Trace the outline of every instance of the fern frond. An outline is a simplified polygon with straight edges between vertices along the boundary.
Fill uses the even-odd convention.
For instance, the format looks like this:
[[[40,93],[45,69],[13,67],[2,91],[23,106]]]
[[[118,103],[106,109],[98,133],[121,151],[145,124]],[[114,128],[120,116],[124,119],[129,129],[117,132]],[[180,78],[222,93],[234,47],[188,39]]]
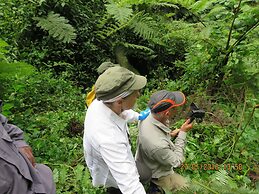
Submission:
[[[222,170],[216,172],[211,176],[211,180],[214,181],[216,181],[224,185],[228,184],[229,181],[231,181],[231,179],[228,175],[226,171]]]
[[[179,9],[180,8],[176,5],[171,3],[163,2],[159,2],[157,3],[153,3],[152,6],[159,7],[166,7]]]
[[[129,4],[121,5],[112,1],[110,3],[105,5],[107,10],[108,14],[112,15],[113,18],[117,21],[122,24],[128,21],[131,16],[132,16],[133,11]]]
[[[199,188],[202,188],[210,192],[211,193],[215,194],[219,194],[217,191],[211,188],[203,183],[202,183],[198,181],[195,181],[194,179],[193,183],[199,186],[201,187]]]
[[[238,191],[239,193],[244,194],[258,194],[259,193],[258,189],[256,190],[250,190],[249,188],[242,186],[244,187],[239,188]]]
[[[148,16],[148,14],[144,14],[143,12],[139,12],[133,17],[132,18],[130,22],[129,20],[129,27],[132,28],[135,33],[147,40],[151,40],[155,38],[159,33],[159,29],[157,23],[152,17]]]
[[[211,11],[205,16],[208,17],[217,16],[219,13],[226,12],[226,8],[225,7],[220,5],[213,6],[213,9],[209,10]]]
[[[169,0],[168,2],[175,4],[178,4],[183,6],[184,7],[188,8],[196,2],[193,0]]]
[[[196,12],[201,12],[205,10],[210,7],[213,3],[217,1],[218,0],[200,0],[196,2],[189,8],[193,11]]]
[[[110,24],[110,26],[105,28],[97,34],[100,38],[105,39],[109,37],[118,31],[125,27],[125,25],[120,25],[117,23],[115,24]]]
[[[127,27],[131,29],[133,29],[134,33],[144,38],[145,39],[150,40],[155,39],[155,37],[159,36],[159,29],[157,23],[152,17],[148,16],[148,14],[144,14],[143,12],[139,12],[131,17],[127,22],[122,23],[110,24],[110,26],[105,28],[99,35],[100,37],[104,39],[110,36],[120,30]]]
[[[187,23],[180,21],[172,21],[166,25],[166,29],[167,33],[163,36],[162,40],[166,43],[171,40],[177,38],[183,38],[183,39],[188,36],[189,37],[192,32],[193,34],[192,38],[195,38],[195,36],[199,36],[199,33],[195,34],[194,35],[195,26],[192,24]],[[197,25],[196,26],[197,28]]]
[[[102,28],[107,24],[109,19],[111,18],[109,14],[107,13],[106,12],[98,22],[96,25],[98,28]]]
[[[49,35],[56,39],[65,43],[73,42],[73,41],[76,37],[75,28],[67,22],[70,22],[64,17],[59,14],[55,14],[54,12],[50,12],[46,18],[41,17],[37,17],[33,18],[34,20],[38,21],[37,26],[40,27],[44,30],[48,31]]]
[[[147,54],[151,55],[155,53],[153,50],[145,46],[133,44],[129,43],[121,42],[119,44],[125,47],[126,48],[134,50],[137,50],[145,52]]]
[[[187,179],[190,184],[188,188],[184,191],[176,192],[179,194],[191,194],[195,193],[204,194],[235,194],[258,194],[257,190],[250,189],[245,186],[239,187],[238,187],[236,182],[229,176],[225,170],[220,170],[209,176],[208,180],[203,178],[201,179],[197,179],[189,180],[187,176]]]

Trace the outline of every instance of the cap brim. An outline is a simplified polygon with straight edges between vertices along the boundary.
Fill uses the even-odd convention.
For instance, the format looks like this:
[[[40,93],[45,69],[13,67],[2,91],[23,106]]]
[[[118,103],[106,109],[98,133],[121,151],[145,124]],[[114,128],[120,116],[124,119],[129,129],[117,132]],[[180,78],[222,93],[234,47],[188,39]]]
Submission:
[[[181,105],[185,104],[186,101],[185,96],[182,92],[174,91],[176,92],[172,92],[175,97],[175,99],[174,100],[177,106],[181,106]]]
[[[135,80],[136,80],[130,89],[131,90],[139,90],[145,87],[145,86],[147,82],[147,81],[146,77],[138,75],[135,75]]]

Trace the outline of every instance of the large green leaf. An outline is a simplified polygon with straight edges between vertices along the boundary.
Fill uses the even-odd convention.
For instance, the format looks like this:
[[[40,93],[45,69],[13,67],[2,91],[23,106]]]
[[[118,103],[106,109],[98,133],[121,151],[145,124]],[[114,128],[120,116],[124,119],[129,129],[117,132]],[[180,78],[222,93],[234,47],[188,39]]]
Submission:
[[[65,43],[73,42],[76,37],[75,29],[72,25],[68,23],[69,21],[64,17],[59,14],[52,12],[50,12],[46,18],[44,17],[35,17],[34,20],[38,21],[37,26],[49,32],[49,35],[56,39],[61,41]]]

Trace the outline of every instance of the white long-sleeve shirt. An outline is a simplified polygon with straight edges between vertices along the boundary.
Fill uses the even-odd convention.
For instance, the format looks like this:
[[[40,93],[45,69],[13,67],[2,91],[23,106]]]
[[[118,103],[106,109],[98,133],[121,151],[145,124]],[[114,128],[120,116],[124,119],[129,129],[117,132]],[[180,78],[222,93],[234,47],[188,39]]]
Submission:
[[[83,141],[85,157],[86,162],[92,177],[92,182],[94,186],[102,186],[119,188],[123,194],[144,194],[146,193],[142,185],[139,181],[139,176],[134,159],[132,154],[127,132],[128,131],[127,122],[116,114],[101,101],[94,100],[87,110],[84,128],[84,136]]]
[[[120,114],[120,118],[121,117],[127,121],[125,122],[129,122],[128,123],[139,121],[138,120],[140,114],[139,113],[134,111],[135,110],[130,109],[129,110],[125,110]]]

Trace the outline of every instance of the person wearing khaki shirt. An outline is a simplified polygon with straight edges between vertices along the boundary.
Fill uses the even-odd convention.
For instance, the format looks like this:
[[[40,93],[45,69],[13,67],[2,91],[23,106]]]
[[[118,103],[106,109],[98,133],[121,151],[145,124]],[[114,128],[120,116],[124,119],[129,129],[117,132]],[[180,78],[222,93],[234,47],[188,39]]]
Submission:
[[[189,118],[180,128],[173,131],[169,128],[171,122],[175,115],[179,113],[177,108],[185,104],[185,95],[181,92],[173,92],[162,90],[153,94],[150,99],[148,105],[151,110],[151,114],[144,120],[139,123],[139,133],[137,145],[136,162],[142,182],[147,182],[151,180],[151,185],[158,186],[156,191],[149,191],[152,193],[163,193],[163,191],[174,191],[182,189],[188,186],[187,181],[180,175],[174,172],[174,168],[178,167],[184,162],[184,150],[186,143],[186,134],[192,127]],[[177,135],[174,144],[171,140],[172,136],[174,136]]]

